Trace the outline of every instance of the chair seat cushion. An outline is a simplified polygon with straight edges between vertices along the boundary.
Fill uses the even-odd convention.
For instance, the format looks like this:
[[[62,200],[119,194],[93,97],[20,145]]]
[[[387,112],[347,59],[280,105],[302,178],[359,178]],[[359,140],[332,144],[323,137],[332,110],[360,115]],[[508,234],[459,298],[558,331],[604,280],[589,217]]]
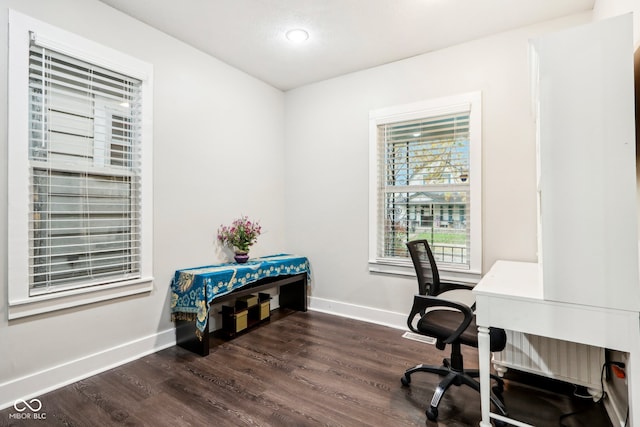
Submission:
[[[454,333],[464,319],[464,315],[458,311],[450,310],[430,310],[418,321],[417,328],[421,333],[441,340],[445,340]],[[474,316],[470,324],[460,336],[459,341],[462,344],[478,348],[478,331]],[[494,352],[503,350],[506,344],[506,334],[503,329],[495,328],[490,328],[490,350]]]

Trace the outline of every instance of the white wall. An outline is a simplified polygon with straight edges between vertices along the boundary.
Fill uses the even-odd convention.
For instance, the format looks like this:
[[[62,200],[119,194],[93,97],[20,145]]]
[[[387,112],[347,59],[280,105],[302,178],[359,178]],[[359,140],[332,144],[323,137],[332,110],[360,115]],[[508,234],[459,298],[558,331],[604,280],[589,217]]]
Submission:
[[[587,13],[508,32],[296,89],[286,93],[286,201],[287,244],[295,251],[309,256],[313,267],[312,305],[344,312],[351,310],[343,303],[360,305],[380,311],[375,316],[390,312],[388,318],[402,325],[416,289],[416,279],[369,273],[367,267],[368,217],[368,114],[370,110],[433,98],[480,90],[483,97],[483,272],[498,259],[536,261],[535,131],[529,93],[528,40],[539,34],[589,22],[592,14]]]
[[[219,225],[243,214],[261,220],[265,232],[251,253],[255,255],[284,251],[284,97],[283,93],[223,63],[118,12],[95,0],[0,0],[0,58],[7,58],[7,8],[12,8],[36,18],[137,57],[154,65],[154,258],[155,289],[152,293],[9,322],[6,313],[7,247],[0,244],[0,397],[0,407],[11,405],[16,398],[23,398],[90,372],[172,343],[174,336],[169,310],[169,282],[175,269],[221,261],[214,244],[215,233]],[[0,60],[0,188],[7,189],[7,60]],[[7,242],[7,190],[0,193],[0,241]]]

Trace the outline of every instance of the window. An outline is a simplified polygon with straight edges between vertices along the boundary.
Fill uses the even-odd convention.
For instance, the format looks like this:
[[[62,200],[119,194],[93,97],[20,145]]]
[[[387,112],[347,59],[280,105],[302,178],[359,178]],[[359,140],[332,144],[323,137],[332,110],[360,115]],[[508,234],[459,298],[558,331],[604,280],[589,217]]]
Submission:
[[[440,268],[453,278],[479,274],[481,269],[480,173],[481,97],[479,92],[374,111],[370,115],[370,270],[411,274],[413,270],[405,244],[409,240],[425,238],[429,241]]]
[[[102,292],[103,299],[149,290],[151,285],[151,260],[150,123],[150,95],[151,69],[149,65],[15,12],[10,11],[10,113],[9,150],[10,256],[9,292],[10,318],[69,306],[69,301],[43,302],[73,296],[76,304],[83,301],[77,294],[93,292],[89,302],[96,301],[95,291]]]

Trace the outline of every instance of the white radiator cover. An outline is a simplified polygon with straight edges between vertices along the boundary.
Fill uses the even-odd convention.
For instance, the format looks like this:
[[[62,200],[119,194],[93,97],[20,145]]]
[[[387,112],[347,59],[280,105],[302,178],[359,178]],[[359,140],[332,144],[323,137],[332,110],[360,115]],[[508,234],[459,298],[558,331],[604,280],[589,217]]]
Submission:
[[[503,351],[494,353],[492,359],[494,367],[501,377],[508,368],[515,369],[587,387],[594,400],[598,400],[602,393],[600,380],[601,370],[605,360],[604,349],[596,347],[511,331],[507,330],[507,345]]]

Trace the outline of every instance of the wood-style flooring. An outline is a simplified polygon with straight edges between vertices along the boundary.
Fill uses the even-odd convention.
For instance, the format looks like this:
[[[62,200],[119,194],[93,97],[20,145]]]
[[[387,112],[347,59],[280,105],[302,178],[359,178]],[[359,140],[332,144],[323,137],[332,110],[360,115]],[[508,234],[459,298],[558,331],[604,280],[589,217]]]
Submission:
[[[9,415],[16,412],[13,406],[0,412],[0,425],[67,426],[405,426],[478,426],[480,418],[479,394],[467,388],[455,387],[447,392],[440,407],[438,423],[426,422],[425,410],[439,379],[429,374],[414,374],[410,388],[401,387],[400,378],[405,369],[419,363],[439,364],[447,354],[430,345],[401,338],[403,331],[316,312],[296,312],[274,320],[224,343],[214,342],[209,357],[201,357],[177,347],[164,350],[41,396],[42,408],[40,413],[46,414],[46,420],[15,420]],[[570,388],[557,386],[554,392],[507,379],[504,397],[511,415],[537,426],[558,426],[560,415],[576,411],[582,412],[565,420],[564,426],[611,426],[601,404],[573,397]],[[477,353],[474,348],[464,352],[466,366],[477,367]]]

